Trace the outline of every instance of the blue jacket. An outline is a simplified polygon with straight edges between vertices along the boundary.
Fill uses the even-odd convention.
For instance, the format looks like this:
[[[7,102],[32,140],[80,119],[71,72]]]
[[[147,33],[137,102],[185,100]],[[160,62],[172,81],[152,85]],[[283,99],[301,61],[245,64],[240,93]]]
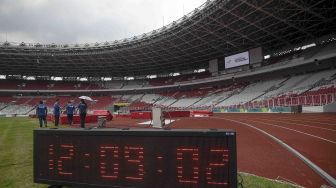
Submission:
[[[48,111],[46,105],[42,104],[39,104],[36,108],[36,114],[39,116],[46,116]]]
[[[53,109],[53,113],[54,115],[58,115],[58,117],[61,113],[61,109],[58,103],[55,103]]]
[[[81,103],[76,107],[79,109],[79,113],[82,114],[87,112],[87,105],[83,103]]]
[[[74,111],[75,107],[73,104],[68,104],[66,108],[67,114],[72,115]]]

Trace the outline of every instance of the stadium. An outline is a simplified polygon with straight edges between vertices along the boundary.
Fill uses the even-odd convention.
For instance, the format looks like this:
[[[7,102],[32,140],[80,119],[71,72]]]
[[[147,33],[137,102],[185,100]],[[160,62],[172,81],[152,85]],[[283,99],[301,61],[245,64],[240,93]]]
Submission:
[[[152,31],[131,37],[118,40],[103,42],[69,44],[61,43],[37,43],[0,41],[0,187],[43,187],[51,186],[105,187],[243,187],[336,187],[336,9],[336,1],[246,0],[208,0],[203,4],[179,19]],[[226,142],[230,145],[228,150],[208,150],[214,153],[223,153],[225,163],[208,163],[211,167],[205,168],[205,162],[200,162],[199,167],[192,167],[204,157],[211,159],[204,148],[211,144],[218,144],[214,137],[205,142],[201,133],[212,135],[224,129]],[[77,106],[83,98],[88,105],[84,130],[80,126],[81,117],[78,113],[73,115],[73,125],[68,125],[66,108],[69,101]],[[40,101],[47,107],[47,128],[38,128],[37,109]],[[45,159],[36,149],[54,154],[54,145],[59,144],[61,149],[55,149],[59,159]],[[62,112],[59,117],[60,127],[55,127],[54,105],[57,99]],[[107,146],[107,136],[118,138],[120,142],[118,146]],[[138,176],[127,176],[133,169],[127,169],[127,162],[131,165],[137,164]],[[117,152],[120,144],[126,162],[113,163],[121,154]],[[168,152],[179,143],[184,147],[176,150],[176,156]],[[134,143],[143,143],[143,147],[127,146],[128,141]],[[183,157],[190,157],[190,164],[182,166]],[[85,167],[79,167],[71,160],[85,162]],[[76,146],[88,149],[78,154],[75,150]],[[101,166],[109,163],[100,161],[110,159],[112,167]],[[165,176],[159,177],[153,176],[155,170]],[[187,148],[199,144],[200,150]],[[144,168],[140,163],[147,158],[154,160],[144,162]],[[44,169],[40,164],[49,165],[49,171]],[[100,152],[100,158],[90,156]],[[226,173],[219,173],[224,165]],[[100,150],[93,150],[100,143]],[[142,155],[147,150],[153,153]],[[101,165],[93,167],[99,160]],[[177,165],[176,170],[168,167]],[[108,151],[115,152],[108,156]],[[190,172],[185,168],[193,168]],[[156,144],[156,149],[150,147]]]

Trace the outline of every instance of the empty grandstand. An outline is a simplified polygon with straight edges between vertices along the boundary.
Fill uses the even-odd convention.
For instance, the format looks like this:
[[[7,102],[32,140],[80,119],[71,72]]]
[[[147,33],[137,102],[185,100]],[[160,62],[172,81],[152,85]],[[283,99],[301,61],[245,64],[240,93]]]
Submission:
[[[181,86],[172,84],[169,88],[157,89],[166,86],[144,86],[138,81],[127,81],[132,87],[114,89],[102,87],[98,87],[99,83],[91,83],[90,87],[99,88],[99,89],[86,90],[74,89],[68,85],[89,85],[89,84],[79,82],[75,84],[62,81],[57,84],[59,89],[43,89],[42,84],[38,81],[31,81],[30,84],[40,86],[33,90],[28,88],[14,89],[7,85],[1,85],[1,90],[4,94],[0,97],[1,103],[0,113],[10,115],[15,114],[26,115],[33,112],[34,106],[41,100],[45,101],[49,108],[51,108],[55,99],[59,98],[64,105],[67,101],[74,100],[78,102],[78,97],[81,93],[90,91],[91,96],[98,102],[91,104],[93,109],[105,109],[117,102],[128,102],[131,109],[149,109],[153,106],[178,109],[203,109],[238,106],[253,107],[256,105],[265,107],[302,105],[309,106],[319,106],[328,104],[335,101],[336,75],[336,69],[331,69],[297,75],[281,75],[273,77],[264,76],[256,77],[246,82],[246,77],[238,78],[231,85],[232,79],[224,80],[219,83],[216,80],[212,86],[194,88],[191,84],[190,89],[180,90]],[[209,80],[207,78],[198,80],[199,83]],[[117,93],[124,92],[129,94],[117,95],[113,93]],[[19,83],[16,81],[11,81],[8,83]],[[44,92],[52,93],[46,96]],[[67,95],[61,94],[66,92]]]
[[[36,117],[36,104],[43,100],[48,109],[48,121],[53,121],[53,106],[57,98],[62,109],[61,124],[66,127],[66,106],[69,101],[76,105],[84,98],[90,97],[94,100],[87,100],[89,118],[88,129],[82,130],[90,134],[91,128],[117,128],[127,132],[131,128],[148,128],[159,122],[160,126],[154,128],[169,128],[200,129],[215,132],[219,129],[233,129],[237,131],[238,162],[240,171],[251,173],[295,186],[316,187],[323,185],[336,186],[335,147],[336,77],[336,1],[249,0],[207,0],[204,4],[179,19],[152,31],[128,38],[112,41],[77,44],[67,44],[57,43],[47,44],[16,41],[0,41],[0,116],[12,117],[17,116]],[[209,163],[209,168],[204,169],[207,183],[219,187],[227,183],[210,181],[211,165],[219,167],[225,163]],[[54,172],[62,170],[62,163],[70,163],[73,152],[69,157],[60,157]],[[106,182],[118,176],[103,176],[105,167],[100,166],[99,174]],[[124,159],[130,158],[129,150],[142,148],[126,146]],[[210,152],[224,152],[223,157],[236,155],[224,150],[215,149]],[[75,128],[79,126],[80,117],[75,113],[76,120],[70,127]],[[181,173],[176,179],[183,177],[182,166],[178,166],[175,170]],[[113,158],[119,157],[117,146],[106,149],[116,149]],[[99,150],[101,154],[99,160],[105,157],[105,150]],[[130,182],[141,178],[126,176]],[[176,161],[183,159],[182,154],[176,154]],[[193,183],[198,181],[181,180],[180,183]],[[193,168],[195,176],[198,180],[198,168]],[[192,154],[194,160],[198,162],[198,154]],[[124,160],[135,164],[141,160]],[[83,155],[87,161],[90,155],[87,153]],[[16,161],[2,166],[13,166]],[[194,152],[199,149],[181,149]],[[143,175],[147,173],[143,169],[138,172]],[[106,123],[106,113],[111,122]],[[302,112],[315,112],[304,114],[295,114]],[[65,177],[72,174],[62,172]],[[86,164],[84,171],[91,168]],[[154,173],[161,173],[165,170],[158,170]],[[153,156],[161,160],[163,156]],[[106,170],[119,170],[115,167]],[[67,149],[71,145],[62,145]],[[49,148],[52,156],[54,150]]]

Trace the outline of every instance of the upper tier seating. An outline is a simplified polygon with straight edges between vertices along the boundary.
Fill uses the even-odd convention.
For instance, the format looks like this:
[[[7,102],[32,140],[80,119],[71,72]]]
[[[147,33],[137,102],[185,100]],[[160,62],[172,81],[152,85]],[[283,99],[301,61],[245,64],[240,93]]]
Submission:
[[[301,82],[308,77],[310,76],[306,75],[301,75],[299,76],[294,76],[288,79],[282,83],[280,83],[277,85],[274,86],[276,87],[272,90],[266,93],[263,97],[264,98],[269,98],[280,95],[280,94],[285,93],[289,91]]]
[[[101,88],[96,84],[87,82],[77,82],[57,81],[49,81],[29,80],[0,80],[0,89],[6,89],[27,90],[82,90],[93,89],[97,89]]]
[[[143,95],[144,94],[137,94],[133,95],[123,95],[121,98],[126,101],[131,102],[140,100]]]
[[[106,81],[108,82],[103,82],[105,83],[101,84],[102,87],[110,89],[119,89],[123,87],[124,85],[124,81]]]
[[[261,96],[261,95],[265,94],[265,92],[274,86],[284,81],[284,79],[275,79],[277,80],[273,80],[263,81],[251,84],[245,88],[239,93],[235,95],[233,95],[220,103],[216,105],[217,107],[224,106],[229,106],[239,104],[243,104]]]
[[[161,96],[162,95],[154,94],[145,94],[141,99],[141,101],[146,103],[151,104],[155,103]]]
[[[145,84],[146,86],[146,83],[139,81],[129,81],[121,88],[126,89],[131,89],[142,88]]]
[[[231,90],[233,91],[222,91],[218,93],[214,94],[208,96],[203,98],[196,103],[192,105],[194,106],[192,107],[209,107],[215,105],[221,101],[222,101],[230,96],[235,90]]]
[[[141,101],[138,101],[131,103],[130,107],[129,105],[130,110],[150,110],[152,106],[152,104],[146,103]]]
[[[207,72],[196,73],[183,75],[175,76],[170,77],[162,78],[149,79],[149,85],[154,86],[171,85],[176,84],[174,83],[185,82],[199,79],[203,79],[209,77],[210,77],[210,73],[206,71]]]
[[[186,108],[190,106],[201,99],[202,98],[182,98],[170,105],[171,107],[182,108]]]
[[[328,70],[326,71],[322,71],[322,72],[306,74],[304,75],[294,76],[290,78],[284,82],[279,85],[277,89],[270,91],[264,95],[262,99],[265,99],[278,96],[285,95],[283,96],[290,95],[297,95],[302,93],[314,87],[314,85],[321,81],[330,80],[332,76],[336,74],[336,70]]]
[[[310,88],[313,87],[314,84],[324,79],[325,80],[329,80],[332,75],[336,74],[336,70],[329,70],[327,71],[319,72],[317,73],[309,74],[308,77],[293,88],[294,92],[295,90],[300,91],[305,90]]]
[[[327,55],[334,53],[336,53],[336,47],[335,43],[331,43],[321,48],[318,53],[315,54],[314,58],[320,58]]]
[[[143,93],[109,96],[91,96],[98,102],[88,102],[90,110],[97,109],[103,109],[111,105],[115,102],[126,102],[131,104],[130,107],[134,109],[139,109],[143,108],[150,109],[152,106],[178,108],[197,108],[220,107],[227,107],[239,105],[243,105],[247,107],[264,106],[286,106],[302,104],[303,105],[322,105],[330,103],[334,100],[336,92],[336,69],[335,69],[284,78],[274,78],[253,83],[238,83],[220,88],[220,86],[199,88],[191,90],[180,90],[167,92],[159,94],[147,94]],[[56,98],[60,99],[61,108],[64,108],[67,102],[71,100],[77,105],[79,102],[78,96],[0,96],[0,114],[20,114],[35,113],[34,108],[42,99],[48,107],[50,113]],[[37,85],[35,81],[27,83],[24,87],[29,88],[32,86],[41,88],[47,83],[43,81]],[[67,84],[58,84],[64,88],[73,87],[74,82],[67,82]],[[79,87],[93,87],[88,84]],[[11,84],[15,82],[20,83],[18,80],[10,81]],[[11,85],[6,85],[1,87],[9,88]],[[51,87],[56,87],[56,84]]]
[[[176,101],[178,100],[172,97],[166,97],[164,96],[160,98],[154,103],[155,106],[166,107],[170,106],[170,105]]]

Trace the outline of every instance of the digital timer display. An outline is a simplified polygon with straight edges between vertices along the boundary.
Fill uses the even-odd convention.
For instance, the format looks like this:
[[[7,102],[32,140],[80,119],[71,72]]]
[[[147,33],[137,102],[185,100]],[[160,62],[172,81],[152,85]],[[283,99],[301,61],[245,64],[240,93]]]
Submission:
[[[34,131],[34,182],[55,185],[72,185],[88,187],[148,188],[216,188],[237,187],[236,136],[235,132],[230,130],[184,130],[132,129],[128,130],[106,129],[93,129],[89,130],[79,129],[39,129]]]

